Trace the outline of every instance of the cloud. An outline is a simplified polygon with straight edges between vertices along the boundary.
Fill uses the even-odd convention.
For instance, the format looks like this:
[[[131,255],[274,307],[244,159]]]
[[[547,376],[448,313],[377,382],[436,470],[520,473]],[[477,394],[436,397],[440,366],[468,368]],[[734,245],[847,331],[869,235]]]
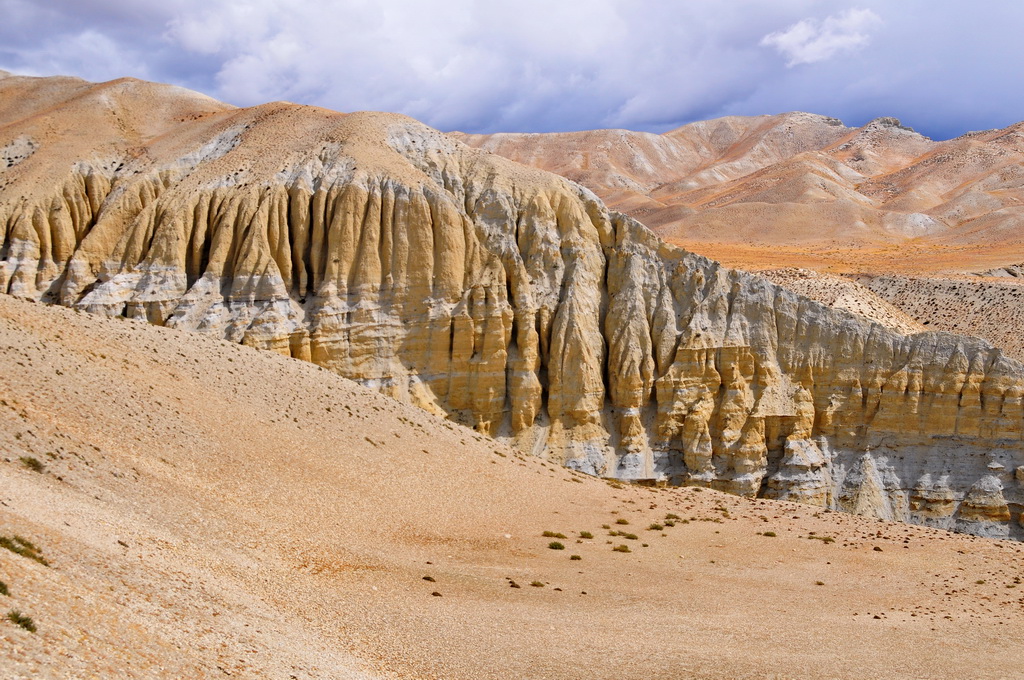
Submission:
[[[661,131],[696,119],[805,110],[835,116],[853,124],[890,114],[935,137],[1008,124],[1024,116],[1024,89],[1007,86],[1024,77],[1024,46],[1015,28],[1024,24],[1024,3],[976,0],[967,6],[930,0],[693,0],[671,3],[657,0],[337,0],[136,0],[0,0],[0,69],[31,74],[65,74],[100,80],[130,75],[183,85],[240,106],[282,99],[344,111],[385,110],[405,113],[440,129],[474,131],[545,131],[616,127]]]
[[[38,76],[56,74],[70,74],[91,80],[107,80],[125,76],[131,76],[145,79],[153,77],[143,55],[133,50],[127,50],[115,40],[104,34],[92,29],[86,29],[79,32],[62,36],[58,39],[48,38],[16,51],[18,66],[7,66],[5,70],[15,71],[21,74]]]
[[[853,51],[866,46],[870,40],[869,31],[882,23],[880,17],[869,9],[851,9],[829,17],[820,22],[814,19],[803,19],[785,30],[768,34],[759,42],[763,46],[774,47],[781,54],[788,58],[787,66],[791,67],[800,64],[809,64],[827,60],[839,53]]]

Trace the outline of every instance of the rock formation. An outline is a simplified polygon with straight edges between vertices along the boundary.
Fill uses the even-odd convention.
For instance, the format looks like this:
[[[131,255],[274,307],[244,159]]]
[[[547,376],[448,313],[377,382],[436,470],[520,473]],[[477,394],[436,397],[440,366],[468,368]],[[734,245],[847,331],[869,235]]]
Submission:
[[[0,144],[10,160],[0,174],[0,291],[111,316],[124,316],[210,335],[304,359],[436,413],[448,415],[533,453],[594,475],[704,485],[748,496],[763,495],[987,534],[1017,536],[1024,493],[1013,472],[1024,463],[1024,367],[983,341],[942,333],[901,334],[810,300],[767,281],[666,244],[636,220],[608,210],[594,194],[571,181],[468,147],[411,119],[391,114],[342,114],[282,102],[238,110],[176,89],[128,80],[94,86],[80,81],[0,77]],[[950,491],[950,505],[935,500],[937,484]]]

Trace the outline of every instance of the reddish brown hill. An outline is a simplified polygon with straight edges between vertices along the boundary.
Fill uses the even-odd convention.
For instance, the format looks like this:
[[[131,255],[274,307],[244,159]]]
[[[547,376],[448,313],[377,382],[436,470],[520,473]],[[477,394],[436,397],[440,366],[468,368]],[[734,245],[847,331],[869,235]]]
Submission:
[[[532,165],[558,172],[591,188],[611,206],[638,218],[665,238],[738,267],[813,266],[836,271],[947,271],[985,269],[1021,261],[1024,241],[1019,229],[1024,212],[1024,141],[1021,123],[1001,130],[972,133],[942,143],[929,140],[890,118],[880,118],[860,128],[847,128],[834,119],[802,112],[749,118],[732,117],[690,124],[661,135],[614,130],[538,135],[456,135],[466,143]]]

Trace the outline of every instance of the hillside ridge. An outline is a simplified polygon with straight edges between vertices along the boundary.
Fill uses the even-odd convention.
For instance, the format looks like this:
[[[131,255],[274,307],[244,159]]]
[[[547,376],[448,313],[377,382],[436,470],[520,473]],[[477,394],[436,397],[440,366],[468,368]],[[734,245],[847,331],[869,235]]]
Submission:
[[[711,487],[747,496],[767,496],[993,536],[1020,536],[1024,490],[1014,472],[1024,464],[1024,367],[982,340],[933,332],[908,335],[793,293],[767,281],[665,243],[638,221],[606,208],[593,192],[562,177],[471,148],[402,115],[375,113],[345,114],[280,102],[241,110],[140,80],[91,85],[47,79],[5,78],[0,90],[0,115],[0,146],[10,157],[0,179],[0,290],[22,297],[201,333],[306,360],[570,468],[601,476]],[[735,149],[743,133],[732,125],[704,131]],[[823,134],[835,134],[835,123],[810,117]],[[912,134],[880,122],[883,133]],[[40,112],[24,116],[24,102],[33,102]]]

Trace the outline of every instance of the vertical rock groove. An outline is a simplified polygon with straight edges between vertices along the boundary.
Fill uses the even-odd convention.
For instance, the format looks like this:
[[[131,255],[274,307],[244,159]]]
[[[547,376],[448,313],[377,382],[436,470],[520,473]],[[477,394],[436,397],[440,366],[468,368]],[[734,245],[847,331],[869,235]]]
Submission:
[[[338,114],[282,104],[219,113],[174,144],[163,137],[139,157],[89,165],[81,158],[57,185],[32,184],[34,164],[45,163],[46,144],[8,172],[18,172],[0,193],[0,291],[113,316],[123,315],[302,358],[435,413],[448,415],[559,463],[597,475],[704,485],[747,496],[761,495],[991,535],[1019,537],[1024,468],[1024,367],[982,341],[941,333],[904,336],[840,310],[832,310],[766,281],[665,244],[633,219],[608,211],[593,194],[567,180],[471,149],[407,118],[383,114]]]

